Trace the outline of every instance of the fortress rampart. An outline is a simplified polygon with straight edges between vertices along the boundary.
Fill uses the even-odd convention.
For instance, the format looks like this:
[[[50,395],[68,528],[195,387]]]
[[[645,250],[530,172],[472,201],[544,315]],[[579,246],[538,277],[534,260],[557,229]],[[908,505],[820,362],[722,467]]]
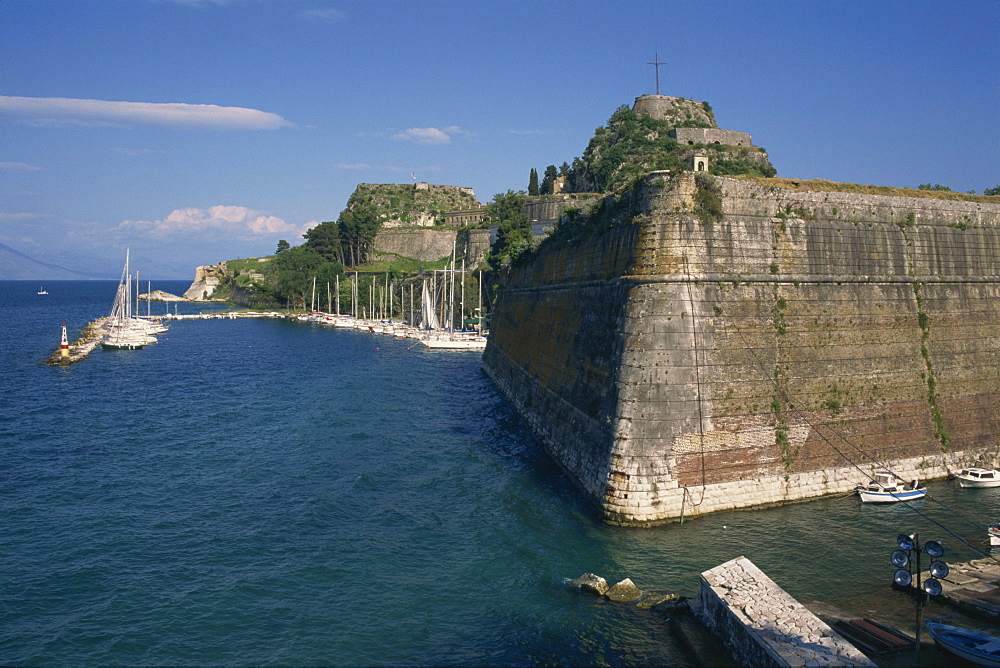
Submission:
[[[540,255],[529,265],[513,269],[500,293],[483,367],[553,456],[601,510],[606,521],[625,524],[652,524],[719,510],[771,504],[848,491],[884,464],[906,479],[942,477],[962,465],[1000,463],[1000,204],[830,192],[801,192],[763,186],[751,181],[716,177],[724,216],[715,217],[696,210],[698,186],[693,173],[653,178],[634,194],[637,216],[630,223]]]

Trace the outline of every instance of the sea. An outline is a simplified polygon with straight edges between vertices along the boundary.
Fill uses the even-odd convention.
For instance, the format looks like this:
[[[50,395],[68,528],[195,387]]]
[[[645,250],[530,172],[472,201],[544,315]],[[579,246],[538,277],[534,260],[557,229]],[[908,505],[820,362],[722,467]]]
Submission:
[[[907,594],[891,590],[891,553],[901,532],[943,541],[946,563],[966,562],[986,546],[985,524],[1000,519],[1000,490],[962,490],[952,481],[929,482],[931,497],[911,505],[865,506],[852,494],[767,509],[712,514],[652,529],[606,526],[484,375],[479,352],[431,351],[412,341],[279,319],[175,320],[159,342],[136,351],[97,351],[66,368],[42,363],[58,348],[63,322],[72,342],[86,323],[109,313],[117,286],[113,281],[45,282],[1,281],[0,286],[0,665],[82,665],[696,665],[670,632],[667,613],[612,603],[575,589],[568,581],[590,571],[613,583],[628,577],[642,589],[697,596],[700,572],[744,555],[799,601],[819,601],[913,628],[915,610]],[[152,303],[142,313],[202,313],[224,305]],[[932,600],[923,617],[959,621],[958,613]],[[160,281],[151,287],[180,294],[187,281]]]

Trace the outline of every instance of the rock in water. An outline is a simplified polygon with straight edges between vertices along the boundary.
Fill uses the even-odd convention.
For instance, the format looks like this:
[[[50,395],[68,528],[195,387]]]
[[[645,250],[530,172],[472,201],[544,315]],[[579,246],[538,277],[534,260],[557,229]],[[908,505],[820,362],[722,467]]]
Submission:
[[[603,597],[608,590],[609,586],[607,582],[603,577],[590,573],[586,573],[570,583],[584,590],[589,591]]]
[[[628,578],[619,582],[606,591],[606,596],[613,601],[627,603],[635,601],[641,597],[642,593],[634,583]]]

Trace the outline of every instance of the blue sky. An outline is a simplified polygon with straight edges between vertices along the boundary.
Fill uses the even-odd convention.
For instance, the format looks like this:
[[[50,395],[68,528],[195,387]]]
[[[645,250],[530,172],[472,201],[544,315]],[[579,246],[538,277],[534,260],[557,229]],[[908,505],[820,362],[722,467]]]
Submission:
[[[0,0],[0,242],[43,261],[117,277],[127,246],[144,277],[189,278],[197,265],[272,253],[281,238],[297,244],[308,227],[337,217],[358,182],[403,183],[412,180],[472,187],[482,203],[500,192],[527,188],[529,169],[571,161],[618,106],[655,90],[653,57],[669,63],[661,69],[661,93],[711,102],[721,127],[749,132],[767,150],[780,176],[914,187],[924,182],[980,192],[1000,182],[1000,1],[767,2],[565,1],[527,2],[427,0]]]

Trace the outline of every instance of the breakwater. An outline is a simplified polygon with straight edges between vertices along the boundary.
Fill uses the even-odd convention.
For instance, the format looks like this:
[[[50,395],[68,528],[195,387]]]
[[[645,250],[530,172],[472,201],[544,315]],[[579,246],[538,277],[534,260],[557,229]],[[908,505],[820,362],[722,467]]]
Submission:
[[[61,350],[57,348],[53,354],[44,363],[51,365],[64,365],[78,362],[86,358],[100,343],[106,332],[105,327],[109,321],[109,317],[101,317],[86,324],[82,329],[79,338],[69,345],[69,353],[66,357],[62,355]]]
[[[726,509],[767,505],[848,491],[884,464],[908,479],[941,477],[976,460],[995,464],[1000,458],[1000,343],[1000,208],[999,204],[834,192],[799,192],[737,179],[656,173],[631,191],[608,200],[593,218],[619,216],[610,229],[540,253],[530,264],[512,269],[499,295],[483,368],[561,465],[596,504],[607,522],[648,525]],[[716,198],[717,207],[705,207],[706,192]]]

